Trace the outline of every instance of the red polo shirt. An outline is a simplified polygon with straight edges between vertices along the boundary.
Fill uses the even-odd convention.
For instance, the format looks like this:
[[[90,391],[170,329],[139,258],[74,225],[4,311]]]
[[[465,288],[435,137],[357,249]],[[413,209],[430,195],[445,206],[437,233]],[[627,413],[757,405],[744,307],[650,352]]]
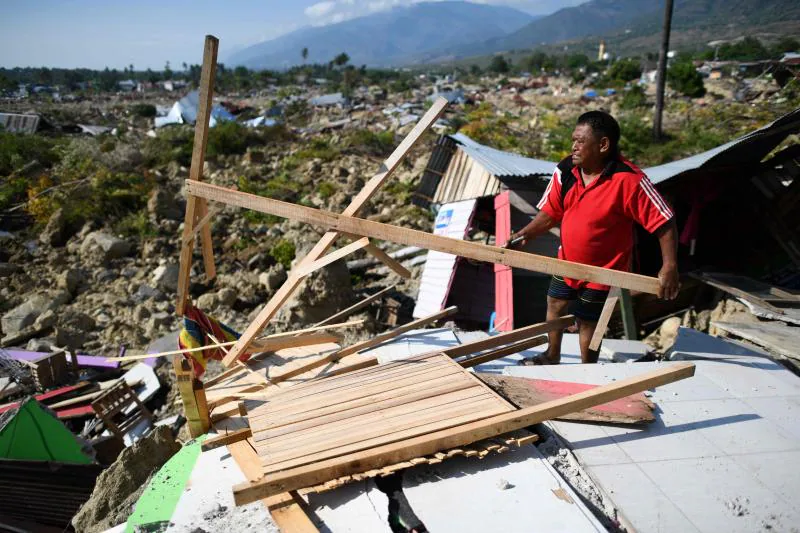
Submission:
[[[637,167],[621,157],[611,161],[597,180],[585,187],[578,168],[572,164],[570,156],[558,164],[550,183],[537,207],[561,223],[561,245],[559,249],[559,259],[624,271],[630,271],[633,245],[634,223],[638,223],[651,233],[674,217],[671,208],[656,190],[645,174]],[[574,289],[585,288],[608,290],[608,286],[590,282],[565,278],[565,282]]]

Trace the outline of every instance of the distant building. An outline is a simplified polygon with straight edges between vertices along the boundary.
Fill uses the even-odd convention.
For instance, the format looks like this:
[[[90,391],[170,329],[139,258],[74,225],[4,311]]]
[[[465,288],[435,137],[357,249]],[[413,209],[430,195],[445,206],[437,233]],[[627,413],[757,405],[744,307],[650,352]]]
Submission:
[[[122,80],[116,83],[120,91],[127,92],[132,92],[137,89],[137,82],[131,79],[126,80]]]

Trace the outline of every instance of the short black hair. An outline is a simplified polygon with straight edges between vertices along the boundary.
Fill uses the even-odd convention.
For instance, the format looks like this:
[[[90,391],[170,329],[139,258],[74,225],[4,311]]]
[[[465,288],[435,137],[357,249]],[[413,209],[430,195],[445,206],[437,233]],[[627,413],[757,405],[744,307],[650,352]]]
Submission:
[[[610,142],[610,153],[615,156],[618,152],[618,145],[621,133],[619,124],[611,115],[603,111],[595,110],[582,114],[577,120],[576,125],[586,124],[592,129],[593,133],[597,136],[598,140],[603,137],[607,137]]]

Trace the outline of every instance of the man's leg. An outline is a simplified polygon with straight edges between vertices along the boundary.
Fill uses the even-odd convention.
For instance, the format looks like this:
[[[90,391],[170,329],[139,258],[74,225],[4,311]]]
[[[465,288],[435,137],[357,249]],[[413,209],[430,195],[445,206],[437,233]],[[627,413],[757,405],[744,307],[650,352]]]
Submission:
[[[597,321],[578,320],[579,334],[579,341],[582,363],[597,363],[599,356],[599,350],[591,350],[589,346],[597,325]]]
[[[591,350],[589,347],[593,335],[596,329],[599,318],[608,295],[608,291],[603,291],[587,288],[579,291],[575,313],[578,320],[579,342],[582,363],[597,363],[599,356],[599,350]]]
[[[559,329],[557,330],[552,330],[548,332],[548,346],[547,350],[541,356],[546,359],[552,364],[559,364],[561,355],[561,346],[563,335],[563,331]],[[547,295],[547,307],[546,320],[549,321],[557,319],[566,315],[570,301],[568,300],[557,298]]]

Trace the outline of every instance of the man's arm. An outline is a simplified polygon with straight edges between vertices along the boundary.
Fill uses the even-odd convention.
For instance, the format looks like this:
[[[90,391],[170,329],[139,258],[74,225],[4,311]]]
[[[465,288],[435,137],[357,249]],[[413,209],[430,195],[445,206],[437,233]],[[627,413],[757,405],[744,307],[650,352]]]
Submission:
[[[659,240],[662,256],[662,267],[658,274],[659,284],[660,284],[658,297],[671,300],[676,298],[680,289],[679,275],[677,264],[677,227],[673,218],[669,221],[661,225],[654,233]]]
[[[520,236],[524,237],[524,241],[518,245],[522,246],[536,237],[548,231],[552,228],[557,225],[557,221],[548,214],[544,210],[540,210],[531,222],[521,230],[512,234],[509,239],[509,242],[515,238]]]

